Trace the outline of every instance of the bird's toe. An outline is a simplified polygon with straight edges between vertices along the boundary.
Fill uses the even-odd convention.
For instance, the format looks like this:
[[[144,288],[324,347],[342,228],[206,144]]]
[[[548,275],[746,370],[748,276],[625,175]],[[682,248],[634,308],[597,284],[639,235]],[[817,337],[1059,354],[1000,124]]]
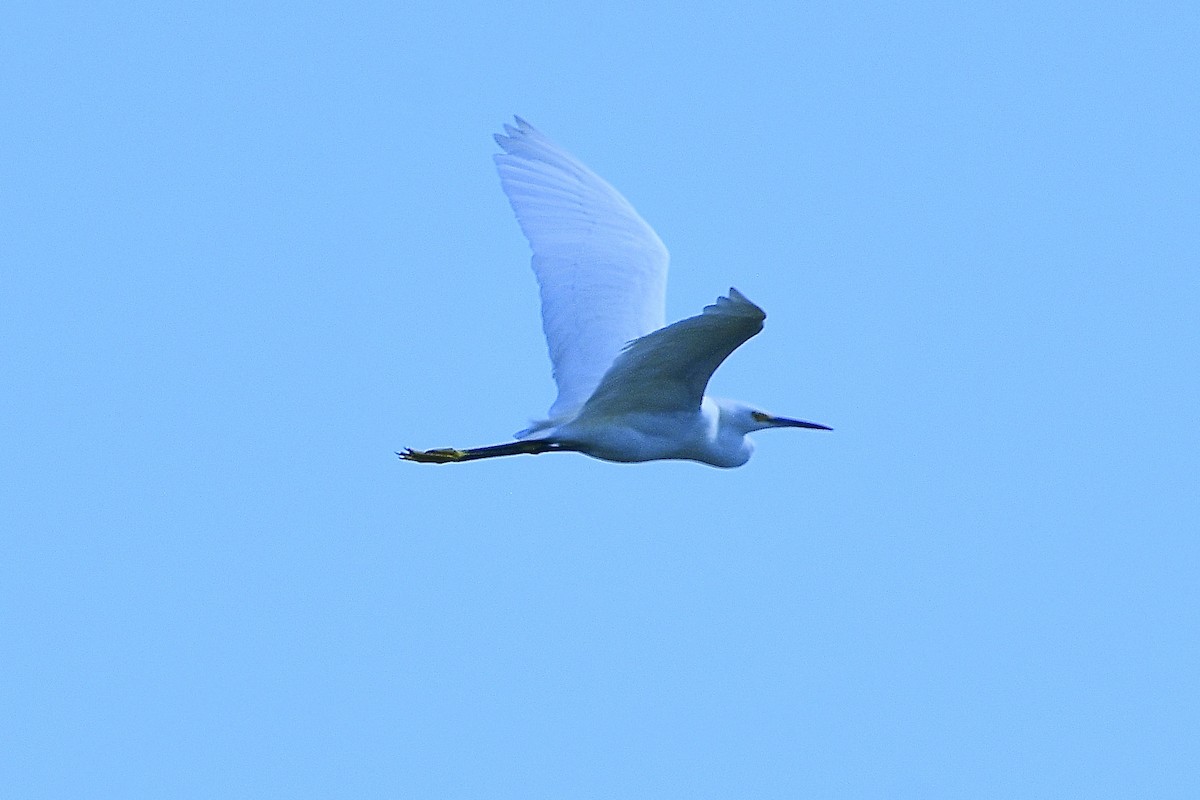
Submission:
[[[453,448],[441,448],[424,451],[407,448],[402,452],[396,454],[403,460],[421,463],[449,463],[461,460],[464,452]]]

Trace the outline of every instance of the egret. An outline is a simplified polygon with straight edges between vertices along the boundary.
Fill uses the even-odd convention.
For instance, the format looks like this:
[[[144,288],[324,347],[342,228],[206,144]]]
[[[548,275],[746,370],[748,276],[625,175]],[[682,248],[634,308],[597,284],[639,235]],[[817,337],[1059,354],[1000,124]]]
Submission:
[[[713,372],[735,349],[761,331],[766,314],[734,288],[698,315],[665,326],[665,295],[668,252],[654,231],[617,190],[522,118],[494,137],[503,152],[494,156],[504,190],[533,252],[532,266],[540,287],[542,320],[558,394],[546,418],[515,434],[516,442],[466,449],[403,450],[400,459],[424,463],[449,463],[520,454],[574,451],[611,462],[639,462],[664,459],[690,460],[725,468],[743,466],[754,451],[748,433],[769,428],[832,429],[816,423],[776,416],[746,404],[704,395]]]

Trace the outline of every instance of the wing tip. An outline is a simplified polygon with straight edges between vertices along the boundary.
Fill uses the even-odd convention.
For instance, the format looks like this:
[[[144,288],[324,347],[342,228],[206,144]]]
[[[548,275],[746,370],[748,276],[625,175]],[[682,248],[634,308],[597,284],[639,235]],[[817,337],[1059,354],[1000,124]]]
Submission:
[[[765,312],[734,287],[730,287],[728,295],[719,297],[714,304],[709,305],[704,308],[704,313],[753,318],[760,320],[765,320],[766,316]]]
[[[512,153],[515,142],[523,138],[540,133],[536,128],[519,115],[513,115],[514,124],[503,123],[503,133],[494,133],[493,137],[499,146],[507,152]]]

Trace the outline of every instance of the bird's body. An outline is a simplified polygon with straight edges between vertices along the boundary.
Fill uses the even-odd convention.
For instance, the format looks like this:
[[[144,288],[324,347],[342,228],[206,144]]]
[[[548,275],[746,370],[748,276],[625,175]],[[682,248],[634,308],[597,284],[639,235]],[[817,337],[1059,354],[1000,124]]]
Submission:
[[[559,392],[548,416],[517,434],[517,442],[475,449],[405,450],[400,458],[425,463],[447,463],[523,453],[574,451],[617,463],[682,458],[726,468],[747,462],[754,448],[746,433],[770,427],[828,428],[822,425],[769,415],[744,404],[704,396],[710,375],[731,352],[762,329],[765,313],[734,289],[698,315],[664,327],[667,251],[655,233],[617,191],[519,117],[516,125],[495,138],[505,152],[495,156],[503,186],[534,253],[532,262],[541,290],[543,324]]]
[[[738,410],[737,405],[705,396],[698,411],[649,412],[631,411],[615,415],[581,413],[577,418],[554,430],[552,436],[556,441],[572,443],[580,451],[599,459],[616,462],[635,462],[672,459],[697,461],[721,467],[736,467],[745,463],[753,451],[753,443],[731,424],[730,419]]]

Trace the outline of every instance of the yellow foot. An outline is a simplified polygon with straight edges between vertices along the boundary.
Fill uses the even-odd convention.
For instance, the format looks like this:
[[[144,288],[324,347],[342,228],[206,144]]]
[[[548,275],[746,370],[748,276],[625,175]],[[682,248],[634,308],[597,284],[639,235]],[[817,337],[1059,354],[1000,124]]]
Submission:
[[[423,451],[407,448],[402,452],[396,454],[402,459],[422,463],[450,463],[462,460],[466,454],[464,451],[452,448],[445,448]]]

